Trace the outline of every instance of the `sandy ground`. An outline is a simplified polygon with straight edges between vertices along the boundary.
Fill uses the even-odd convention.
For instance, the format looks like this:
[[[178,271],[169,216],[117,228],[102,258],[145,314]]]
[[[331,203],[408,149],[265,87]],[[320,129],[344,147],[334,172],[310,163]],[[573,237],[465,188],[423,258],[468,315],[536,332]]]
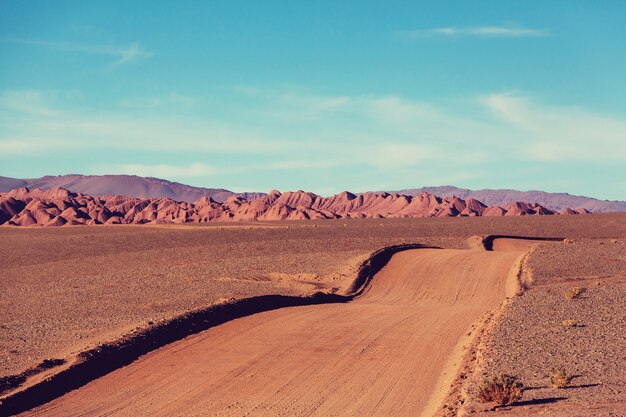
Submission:
[[[183,227],[103,226],[47,230],[19,229],[0,229],[0,376],[16,374],[49,358],[71,360],[78,352],[116,338],[137,328],[143,328],[191,310],[202,309],[222,300],[268,294],[301,295],[320,290],[333,292],[350,285],[355,276],[354,267],[371,252],[389,244],[416,241],[410,230],[392,225],[383,227],[377,222],[366,228],[346,227],[341,223],[333,225],[279,226]],[[438,246],[463,247],[463,240],[431,237],[424,240]]]
[[[33,415],[254,415],[282,416],[305,415],[407,415],[431,414],[426,406],[455,347],[474,321],[505,299],[505,279],[519,252],[500,253],[456,250],[419,249],[398,253],[374,279],[364,294],[351,303],[288,308],[236,320],[182,340],[149,354],[127,367],[120,369],[34,411]]]
[[[626,416],[626,313],[624,309],[626,298],[626,240],[622,239],[581,239],[563,243],[541,243],[532,251],[527,263],[533,281],[529,289],[521,296],[513,298],[486,336],[481,349],[484,357],[477,378],[469,388],[471,393],[483,377],[493,372],[504,371],[517,375],[527,388],[521,402],[484,413],[485,406],[475,402],[468,407],[472,415],[497,416],[522,416],[533,415],[594,417],[599,416],[609,417]],[[576,376],[569,387],[564,389],[550,388],[548,378],[549,371],[555,368],[561,368]],[[575,286],[588,289],[579,299],[567,299],[564,292]],[[563,324],[567,320],[573,320],[573,325]]]
[[[319,290],[333,292],[346,286],[354,277],[354,265],[375,249],[395,243],[420,242],[448,248],[467,248],[466,237],[473,235],[500,234],[573,238],[575,243],[561,246],[566,252],[554,255],[537,249],[529,259],[537,287],[544,278],[554,283],[609,274],[613,279],[622,267],[623,251],[614,256],[599,250],[589,251],[579,242],[594,241],[596,250],[612,243],[612,250],[620,250],[610,239],[626,236],[626,214],[608,214],[587,216],[544,216],[512,218],[403,219],[270,223],[247,223],[224,226],[183,226],[153,227],[139,226],[38,229],[0,228],[0,376],[15,374],[48,358],[70,358],[78,352],[102,342],[114,340],[130,330],[149,327],[154,323],[194,309],[202,309],[221,299],[240,298],[263,294],[304,294]],[[538,309],[536,304],[521,306],[511,320],[524,324],[523,309]],[[613,300],[623,300],[625,290],[612,287]],[[506,350],[491,344],[498,357],[507,357]],[[605,389],[601,394],[610,399],[616,391]],[[527,327],[518,337],[533,338]],[[601,316],[591,310],[588,321]],[[620,361],[605,365],[614,370]],[[582,238],[605,238],[602,246],[598,240]],[[556,304],[564,302],[558,297],[553,297]],[[525,296],[513,300],[533,300]]]
[[[19,373],[48,359],[69,359],[78,352],[103,342],[113,340],[134,329],[143,328],[191,310],[205,308],[220,300],[266,294],[302,294],[317,290],[331,291],[346,285],[354,278],[353,266],[375,249],[392,244],[419,242],[449,248],[465,248],[465,238],[474,235],[499,234],[570,237],[608,237],[626,235],[625,214],[586,216],[546,216],[494,218],[412,219],[246,223],[223,226],[109,226],[43,229],[0,228],[0,377]]]

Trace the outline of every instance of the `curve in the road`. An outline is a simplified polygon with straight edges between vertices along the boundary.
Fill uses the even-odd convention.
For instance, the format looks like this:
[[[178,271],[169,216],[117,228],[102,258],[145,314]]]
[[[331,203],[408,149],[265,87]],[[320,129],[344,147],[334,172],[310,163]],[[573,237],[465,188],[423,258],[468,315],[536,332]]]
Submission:
[[[348,303],[316,305],[278,309],[234,320],[158,349],[130,364],[29,412],[33,415],[132,415],[297,416],[428,415],[441,392],[438,385],[450,382],[440,376],[459,349],[458,342],[477,319],[500,304],[507,295],[507,280],[512,266],[523,252],[515,250],[500,252],[430,249],[416,249],[397,253],[356,299]]]

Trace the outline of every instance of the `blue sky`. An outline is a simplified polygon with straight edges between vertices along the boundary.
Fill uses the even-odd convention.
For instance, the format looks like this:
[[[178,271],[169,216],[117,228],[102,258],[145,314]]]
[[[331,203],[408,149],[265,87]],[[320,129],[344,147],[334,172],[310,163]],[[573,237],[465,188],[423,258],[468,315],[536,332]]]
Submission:
[[[49,174],[134,174],[160,177],[190,184],[236,190],[304,189],[327,195],[347,189],[354,191],[397,189],[449,184],[471,188],[506,188],[562,191],[610,199],[626,199],[626,3],[577,1],[337,2],[236,1],[156,2],[92,1],[4,1],[0,2],[0,176],[28,178]]]

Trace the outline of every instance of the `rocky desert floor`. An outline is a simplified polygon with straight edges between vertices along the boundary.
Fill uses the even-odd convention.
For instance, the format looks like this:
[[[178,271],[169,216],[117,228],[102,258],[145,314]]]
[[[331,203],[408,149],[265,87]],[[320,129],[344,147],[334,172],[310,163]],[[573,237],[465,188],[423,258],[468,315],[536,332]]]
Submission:
[[[626,416],[626,238],[598,239],[571,239],[563,243],[540,243],[531,251],[526,264],[530,278],[529,288],[521,295],[511,298],[487,331],[477,354],[478,364],[466,387],[470,398],[474,397],[483,378],[494,372],[505,372],[518,376],[527,388],[522,401],[513,406],[487,409],[473,400],[465,409],[470,415],[503,416],[547,415],[556,417],[575,416]],[[552,369],[563,369],[574,377],[569,387],[560,389],[550,387],[549,375]],[[573,288],[580,288],[584,290],[580,297],[571,299],[565,295]]]
[[[509,299],[504,308],[498,309],[467,351],[476,351],[476,360],[469,359],[468,377],[462,379],[462,408],[451,397],[445,410],[492,415],[619,415],[624,405],[624,328],[626,214],[575,216],[426,219],[382,219],[323,221],[266,222],[203,226],[79,226],[60,229],[0,228],[0,316],[0,371],[4,381],[34,369],[19,385],[28,385],[70,364],[80,352],[192,311],[205,309],[222,301],[267,294],[305,295],[317,292],[344,293],[355,278],[357,266],[376,249],[399,243],[418,243],[449,249],[467,249],[469,236],[502,235],[568,238],[567,242],[537,244],[525,260],[528,289]],[[528,388],[521,403],[495,409],[473,402],[472,391],[482,375],[504,369],[518,375]],[[571,388],[558,390],[546,388],[546,372],[552,367],[565,367],[577,375]],[[563,293],[572,286],[584,286],[587,290],[580,299],[568,300]],[[564,320],[575,320],[575,326],[564,326]]]

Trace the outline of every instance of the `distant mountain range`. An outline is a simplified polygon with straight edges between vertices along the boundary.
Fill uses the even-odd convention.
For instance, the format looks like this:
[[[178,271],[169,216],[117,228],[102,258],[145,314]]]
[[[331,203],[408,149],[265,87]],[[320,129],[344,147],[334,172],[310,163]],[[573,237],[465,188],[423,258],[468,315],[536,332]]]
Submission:
[[[441,198],[425,192],[412,196],[384,192],[355,194],[344,192],[326,198],[312,193],[301,191],[281,193],[275,190],[266,195],[249,200],[234,194],[221,204],[208,197],[203,197],[192,203],[177,201],[170,198],[142,198],[118,196],[108,196],[96,197],[59,188],[43,190],[23,187],[0,194],[0,224],[15,226],[55,226],[89,224],[198,223],[232,221],[371,218],[453,217],[549,215],[559,214],[570,215],[588,214],[584,209],[564,209],[558,213],[535,203],[516,202],[501,206],[487,206],[472,197],[465,200],[455,197]]]
[[[463,199],[472,198],[482,201],[485,205],[505,205],[517,201],[525,201],[539,204],[552,210],[559,211],[565,208],[582,208],[594,212],[621,212],[626,211],[626,201],[617,201],[601,200],[584,196],[571,195],[567,193],[550,193],[536,190],[526,191],[521,191],[506,189],[491,189],[473,190],[449,186],[434,186],[411,189],[407,189],[396,191],[401,194],[414,195],[425,192],[440,196],[455,196]]]
[[[21,179],[0,177],[0,193],[21,187],[48,189],[61,188],[74,192],[95,196],[118,195],[139,198],[169,198],[176,201],[194,202],[203,197],[209,197],[216,202],[221,203],[233,196],[238,196],[245,200],[251,200],[268,194],[260,192],[252,192],[236,193],[225,189],[197,187],[156,178],[127,175],[105,175],[101,176],[89,175],[65,175],[61,176],[48,176],[32,179]],[[398,194],[413,196],[423,192],[442,197],[454,196],[464,199],[473,198],[489,206],[502,206],[520,201],[534,203],[554,211],[560,211],[566,208],[582,208],[594,212],[611,212],[626,211],[626,201],[609,201],[563,193],[549,193],[541,191],[522,191],[503,189],[470,190],[451,186],[439,186],[400,190]]]
[[[74,192],[97,196],[116,195],[143,198],[170,198],[177,201],[193,202],[203,197],[209,197],[218,202],[223,202],[233,195],[237,195],[247,199],[252,199],[266,194],[264,193],[235,193],[226,189],[197,187],[161,179],[149,177],[143,177],[131,175],[73,175],[49,176],[32,179],[19,179],[0,176],[0,192],[4,192],[21,187],[46,189],[61,188]]]

